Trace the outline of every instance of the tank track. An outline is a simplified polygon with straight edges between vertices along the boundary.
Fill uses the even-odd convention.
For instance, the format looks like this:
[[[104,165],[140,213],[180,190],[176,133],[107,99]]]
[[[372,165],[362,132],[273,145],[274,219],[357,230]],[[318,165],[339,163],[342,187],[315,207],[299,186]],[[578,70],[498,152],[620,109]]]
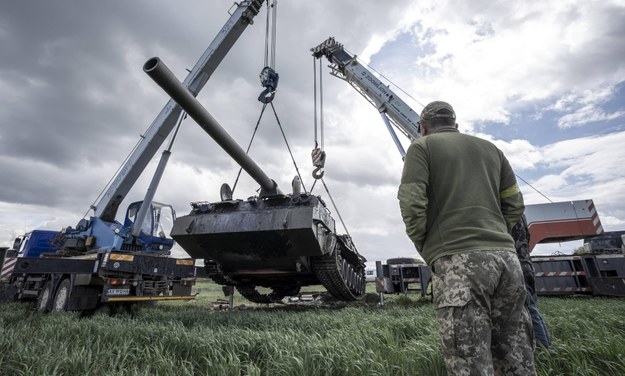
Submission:
[[[340,301],[354,301],[362,299],[365,294],[366,281],[365,276],[365,259],[359,255],[349,236],[340,234],[336,239],[333,251],[318,257],[311,257],[310,262],[313,273],[330,294]],[[254,285],[243,284],[224,273],[218,263],[205,259],[205,269],[209,278],[219,285],[235,286],[239,293],[248,300],[257,303],[265,304],[274,303],[281,300],[286,296],[295,295],[299,292],[299,286],[272,286],[272,292],[268,294],[260,294]]]
[[[344,301],[354,301],[359,300],[364,297],[366,284],[364,258],[358,254],[349,236],[345,235],[337,236],[336,246],[334,251],[319,257],[311,258],[311,266],[314,273],[322,285],[337,299]]]
[[[209,260],[205,260],[205,270],[209,278],[219,285],[228,286],[238,286],[240,283],[226,275],[221,269],[220,265],[213,261]]]
[[[248,300],[257,303],[266,304],[280,302],[284,297],[288,296],[297,295],[300,290],[300,286],[285,286],[273,287],[271,293],[267,294],[261,294],[256,290],[256,286],[250,285],[240,285],[235,287],[239,293]]]
[[[268,294],[262,294],[257,291],[255,285],[245,285],[231,278],[222,271],[220,265],[213,261],[205,260],[205,269],[209,278],[219,285],[228,286],[234,286],[241,295],[248,300],[255,303],[268,304],[278,302],[287,296],[297,295],[300,290],[300,286],[280,286],[272,287],[272,292]]]

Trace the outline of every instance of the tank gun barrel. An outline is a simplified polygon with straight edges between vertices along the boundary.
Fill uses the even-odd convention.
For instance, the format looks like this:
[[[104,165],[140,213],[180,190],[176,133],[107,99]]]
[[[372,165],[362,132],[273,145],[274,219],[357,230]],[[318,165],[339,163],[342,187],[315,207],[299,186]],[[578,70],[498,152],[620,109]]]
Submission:
[[[241,147],[185,87],[180,82],[166,65],[157,57],[152,57],[144,64],[143,69],[176,103],[181,106],[188,115],[192,117],[201,128],[205,131],[245,170],[261,187],[261,196],[275,194],[279,193],[276,182],[270,178],[266,174],[246,153]]]
[[[365,293],[365,258],[358,254],[350,236],[335,234],[335,224],[327,207],[320,197],[305,193],[282,194],[278,191],[276,183],[270,179],[175,77],[159,58],[152,58],[145,63],[143,70],[234,159],[262,186],[259,196],[231,202],[226,189],[222,190],[222,201],[214,203],[192,203],[193,208],[189,214],[175,220],[171,232],[172,238],[192,257],[206,260],[205,268],[209,277],[219,284],[234,286],[247,299],[260,303],[269,303],[280,300],[290,294],[297,294],[301,286],[321,284],[335,297],[343,301],[359,300]],[[266,286],[274,291],[269,295],[262,295],[256,290],[256,286]]]

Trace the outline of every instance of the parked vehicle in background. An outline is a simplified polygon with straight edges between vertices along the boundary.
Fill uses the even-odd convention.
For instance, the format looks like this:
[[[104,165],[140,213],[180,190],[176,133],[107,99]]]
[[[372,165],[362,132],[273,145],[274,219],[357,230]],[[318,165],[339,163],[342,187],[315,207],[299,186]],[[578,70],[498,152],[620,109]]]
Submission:
[[[545,256],[541,255],[531,255],[535,270],[536,291],[538,295],[565,295],[582,294],[598,296],[625,296],[625,231],[604,232],[592,200],[573,201],[531,205],[527,205],[526,212],[530,234],[530,249],[534,248],[537,243],[541,244],[575,240],[583,240],[584,244],[580,251],[575,254]],[[397,293],[420,292],[422,296],[427,294],[431,274],[428,267],[411,262],[409,258],[387,260],[386,265],[376,261],[376,281],[377,291],[383,293]]]
[[[429,268],[422,260],[414,258],[393,258],[387,260],[384,264],[380,261],[376,262],[377,277],[376,280],[376,291],[383,293],[419,293],[424,297],[427,293],[429,284],[431,280],[431,273]]]

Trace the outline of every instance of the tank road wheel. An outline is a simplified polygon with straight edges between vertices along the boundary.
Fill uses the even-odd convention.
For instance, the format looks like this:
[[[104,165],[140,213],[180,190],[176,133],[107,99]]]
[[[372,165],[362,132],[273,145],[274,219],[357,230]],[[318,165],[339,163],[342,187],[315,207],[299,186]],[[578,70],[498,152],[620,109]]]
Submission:
[[[228,285],[233,286],[239,285],[238,281],[234,280],[225,274],[219,264],[212,260],[205,260],[205,270],[209,278],[219,285],[226,286]]]
[[[267,304],[279,302],[285,297],[295,295],[299,293],[300,287],[298,286],[285,286],[273,287],[271,293],[267,294],[261,294],[256,290],[256,286],[252,285],[241,285],[236,287],[237,291],[245,298],[248,300],[256,303]]]
[[[55,295],[52,310],[58,312],[67,310],[67,305],[69,300],[69,296],[71,289],[71,284],[70,280],[66,278],[60,284]]]
[[[336,247],[333,252],[324,255],[320,257],[311,258],[312,270],[324,287],[336,298],[342,301],[353,301],[361,299],[364,295],[366,286],[365,271],[365,266],[364,262],[355,250],[351,241],[347,236],[339,236]]]
[[[37,298],[36,307],[38,311],[45,312],[49,312],[50,310],[49,303],[51,299],[52,289],[52,285],[50,281],[48,281],[40,292]]]
[[[299,294],[300,290],[300,286],[280,286],[278,287],[274,287],[273,286],[271,295],[272,295],[278,299],[278,300],[282,300],[284,298],[288,296],[296,296]]]
[[[262,294],[257,291],[255,285],[241,285],[239,286],[235,286],[238,292],[246,299],[252,302],[266,304],[272,303],[272,301],[269,297],[269,294]]]

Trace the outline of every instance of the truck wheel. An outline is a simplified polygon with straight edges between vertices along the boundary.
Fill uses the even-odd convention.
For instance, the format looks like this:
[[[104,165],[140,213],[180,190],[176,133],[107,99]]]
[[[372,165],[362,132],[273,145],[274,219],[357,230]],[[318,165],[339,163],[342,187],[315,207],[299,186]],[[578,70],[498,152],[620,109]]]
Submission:
[[[6,283],[4,282],[0,282],[0,303],[8,303],[13,302],[17,300],[17,288],[15,285]]]
[[[53,305],[53,310],[57,312],[66,311],[70,292],[71,288],[71,284],[70,280],[66,278],[60,284],[55,295]]]
[[[36,307],[38,311],[45,312],[49,312],[50,310],[49,306],[49,302],[51,298],[52,289],[51,282],[47,282],[44,287],[40,292],[37,299]]]

